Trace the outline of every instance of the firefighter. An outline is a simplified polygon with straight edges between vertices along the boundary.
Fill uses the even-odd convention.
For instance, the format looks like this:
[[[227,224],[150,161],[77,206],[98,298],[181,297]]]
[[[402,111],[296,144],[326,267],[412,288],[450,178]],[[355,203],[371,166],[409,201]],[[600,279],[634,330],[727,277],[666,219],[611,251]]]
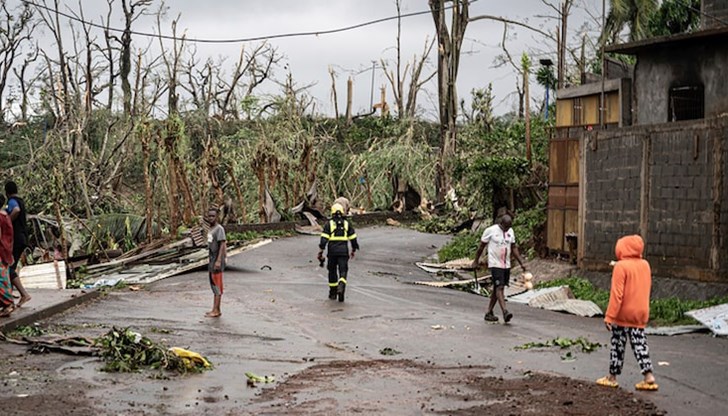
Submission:
[[[323,253],[328,243],[328,263],[329,299],[338,299],[339,303],[344,301],[344,295],[347,281],[348,263],[349,258],[353,259],[357,250],[359,250],[359,246],[354,228],[348,220],[344,218],[344,209],[340,204],[334,203],[331,208],[331,218],[324,226],[321,236],[317,258],[322,265],[324,261]],[[348,247],[350,241],[352,249],[350,255]]]

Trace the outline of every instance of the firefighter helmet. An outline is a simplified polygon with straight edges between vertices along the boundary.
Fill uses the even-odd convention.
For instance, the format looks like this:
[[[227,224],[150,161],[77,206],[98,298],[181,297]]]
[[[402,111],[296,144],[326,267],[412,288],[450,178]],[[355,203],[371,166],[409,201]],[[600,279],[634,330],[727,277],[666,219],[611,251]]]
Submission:
[[[331,214],[333,215],[337,213],[337,212],[343,215],[344,211],[343,206],[337,203],[336,203],[332,205],[331,210]]]

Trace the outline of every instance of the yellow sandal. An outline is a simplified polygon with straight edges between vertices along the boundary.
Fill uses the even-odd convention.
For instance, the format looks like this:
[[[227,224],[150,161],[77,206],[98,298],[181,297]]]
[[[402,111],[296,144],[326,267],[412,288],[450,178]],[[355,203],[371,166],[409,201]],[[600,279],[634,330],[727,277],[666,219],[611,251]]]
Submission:
[[[640,381],[639,383],[635,384],[635,386],[636,390],[645,391],[657,391],[659,388],[658,384],[654,382],[649,383],[645,381]]]
[[[610,380],[607,376],[600,378],[595,382],[599,385],[612,388],[616,388],[620,385],[615,381]]]

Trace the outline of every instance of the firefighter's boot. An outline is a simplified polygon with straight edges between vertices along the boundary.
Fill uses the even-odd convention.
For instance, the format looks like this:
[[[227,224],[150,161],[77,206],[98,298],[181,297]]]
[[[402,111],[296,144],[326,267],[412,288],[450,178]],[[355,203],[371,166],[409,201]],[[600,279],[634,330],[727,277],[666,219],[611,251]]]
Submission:
[[[329,290],[328,298],[332,300],[335,300],[337,297],[338,286],[335,286],[331,287],[330,285]]]
[[[344,278],[340,278],[338,284],[337,291],[338,301],[343,303],[345,299],[345,295],[346,281]]]

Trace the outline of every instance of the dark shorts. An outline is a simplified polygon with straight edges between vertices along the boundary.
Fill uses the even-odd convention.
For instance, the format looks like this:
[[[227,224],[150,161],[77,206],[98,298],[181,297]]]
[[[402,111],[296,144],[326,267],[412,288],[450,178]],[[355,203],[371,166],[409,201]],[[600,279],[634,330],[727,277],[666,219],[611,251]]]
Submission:
[[[16,279],[18,276],[17,270],[18,264],[24,251],[26,247],[23,243],[18,245],[14,245],[13,249],[13,253],[14,263],[9,267],[10,277],[11,280]]]
[[[214,295],[223,295],[223,272],[209,272],[209,277],[210,285]]]
[[[491,276],[492,282],[493,280],[494,287],[500,287],[509,286],[510,280],[510,269],[494,268],[490,268]]]

